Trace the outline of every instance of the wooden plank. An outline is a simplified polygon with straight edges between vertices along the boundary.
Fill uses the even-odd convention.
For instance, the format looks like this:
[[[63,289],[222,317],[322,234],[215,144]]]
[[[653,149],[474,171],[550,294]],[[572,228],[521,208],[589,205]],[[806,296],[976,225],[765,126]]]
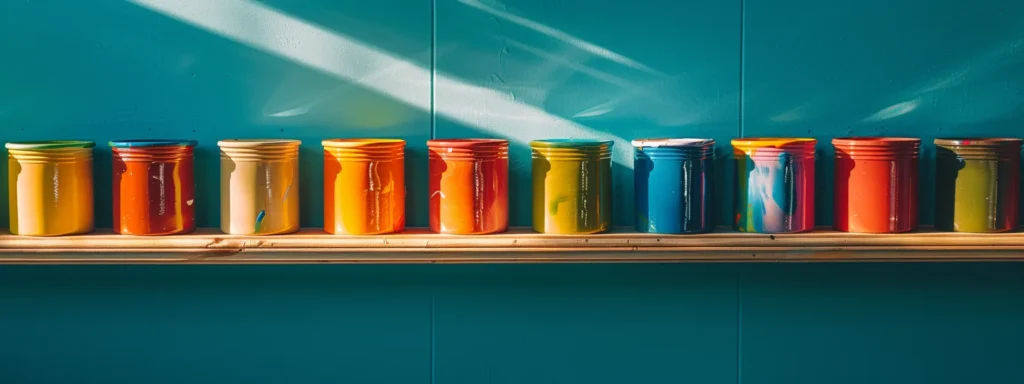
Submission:
[[[808,261],[955,261],[1024,260],[1024,233],[970,234],[937,232],[930,230],[894,235],[844,233],[826,230],[802,234],[763,235],[726,231],[697,235],[654,235],[617,230],[606,234],[565,236],[537,234],[526,228],[515,228],[506,233],[482,236],[438,235],[419,228],[399,234],[379,236],[332,236],[315,229],[306,229],[295,234],[272,236],[236,236],[221,234],[217,229],[202,229],[190,235],[158,237],[123,236],[104,231],[86,235],[40,238],[0,235],[0,263],[386,263],[603,262],[732,262]]]

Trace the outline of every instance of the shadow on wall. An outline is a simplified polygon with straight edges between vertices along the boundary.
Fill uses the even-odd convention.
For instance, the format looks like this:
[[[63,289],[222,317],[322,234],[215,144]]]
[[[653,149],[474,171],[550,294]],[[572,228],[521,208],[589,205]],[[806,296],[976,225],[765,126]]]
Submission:
[[[441,36],[437,45],[438,70],[433,73],[426,66],[255,2],[238,0],[216,2],[136,0],[132,3],[227,38],[369,89],[425,112],[433,110],[440,121],[450,121],[473,132],[466,132],[444,125],[436,126],[436,136],[482,136],[506,138],[513,142],[514,162],[528,161],[522,150],[531,139],[558,137],[607,139],[615,141],[613,156],[616,172],[616,224],[629,224],[632,220],[632,169],[631,148],[621,136],[677,136],[673,129],[701,121],[701,113],[721,116],[722,126],[729,126],[729,112],[735,113],[732,99],[719,89],[715,91],[718,103],[699,103],[705,110],[693,111],[679,108],[681,95],[691,99],[700,99],[688,91],[672,96],[686,86],[688,78],[666,75],[632,59],[548,26],[472,0],[439,4],[438,15],[448,15],[447,7],[459,7],[450,14],[469,12],[478,14],[473,20],[502,19],[532,34],[539,42],[524,42],[505,36],[499,55],[499,66],[519,69],[493,72],[490,77],[505,86],[479,85],[472,73],[448,74],[447,61],[458,56],[460,62],[474,62],[471,57],[479,54],[472,43],[453,42],[455,53],[447,54],[448,45]],[[272,116],[287,117],[303,113],[319,100],[315,98],[304,104],[272,109]],[[523,199],[530,194],[519,193],[513,208],[513,224],[524,225]],[[616,71],[633,73],[634,80],[623,78],[605,68],[586,66],[586,61],[602,60]],[[529,185],[521,164],[513,164],[513,183]],[[461,29],[466,23],[439,23],[439,36],[443,35],[446,25]],[[518,80],[526,67],[535,77]],[[436,102],[421,96],[431,94],[433,83]],[[523,88],[509,88],[509,80],[518,82]],[[715,129],[703,129],[700,133],[713,134]],[[513,50],[527,53],[522,56],[512,54]],[[588,93],[598,98],[581,98]],[[410,192],[414,199],[422,194]],[[573,80],[581,75],[587,80]]]
[[[431,101],[423,96],[431,93],[430,71],[417,63],[370,46],[338,33],[330,31],[257,3],[241,0],[210,3],[199,1],[169,2],[139,0],[136,4],[230,39],[276,55],[370,89],[426,112],[431,110]],[[450,78],[446,83],[452,87],[457,98],[469,104],[457,111],[438,111],[438,114],[466,124],[484,132],[509,134],[511,140],[521,145],[531,138],[542,137],[543,132],[557,132],[572,136],[607,136],[574,122],[551,115],[538,108],[508,100],[504,94]],[[313,162],[315,157],[308,148],[303,151],[304,164]],[[416,197],[427,195],[421,191],[409,191],[413,201],[420,201]],[[413,146],[410,158],[426,158],[425,153],[417,153]],[[425,186],[424,180],[410,180],[410,185]],[[303,193],[304,202],[314,197],[308,190]],[[437,73],[437,81],[442,82],[445,76]],[[249,25],[260,25],[266,28],[252,29]],[[267,39],[268,34],[284,38]],[[284,112],[290,115],[295,107]],[[412,172],[413,176],[426,172]],[[620,148],[625,144],[619,139]],[[299,40],[303,44],[291,44]]]
[[[641,0],[626,6],[577,0],[564,1],[555,6],[540,2],[512,1],[447,0],[437,2],[437,71],[449,74],[436,80],[435,107],[439,117],[434,133],[439,137],[462,137],[482,134],[497,137],[522,137],[512,151],[513,207],[513,224],[529,225],[530,163],[529,140],[555,138],[609,138],[615,140],[613,155],[614,225],[634,225],[632,139],[650,137],[688,137],[715,138],[719,143],[719,154],[727,154],[728,140],[738,135],[738,5],[689,1],[670,4],[652,0]],[[493,91],[510,101],[536,107],[555,117],[583,124],[592,132],[565,131],[549,119],[518,119],[516,126],[493,131],[484,131],[444,115],[454,113],[490,113],[484,120],[509,119],[508,114],[489,104],[468,105],[458,84],[452,84],[450,76]],[[731,197],[717,206],[722,224],[730,221]],[[611,28],[594,20],[615,20],[621,27]],[[649,10],[667,7],[676,12],[653,13]],[[685,11],[692,8],[701,8],[701,16]],[[681,24],[693,35],[681,31]]]
[[[1024,118],[1024,3],[999,0],[982,0],[965,6],[962,2],[944,0],[930,3],[928,13],[922,13],[920,1],[879,2],[843,0],[825,3],[808,0],[779,0],[767,3],[752,3],[745,6],[744,83],[743,135],[748,136],[810,136],[819,138],[819,175],[830,181],[834,154],[830,138],[850,136],[897,136],[922,138],[920,193],[921,224],[933,223],[934,152],[932,142],[935,137],[964,136],[1020,136],[1020,123]],[[818,204],[818,224],[832,223],[831,204]],[[818,184],[823,196],[831,196],[831,184]]]
[[[302,226],[322,226],[322,163],[320,141],[325,138],[342,137],[393,136],[410,140],[410,155],[425,159],[424,143],[430,136],[430,114],[351,81],[263,52],[179,22],[130,2],[70,2],[57,10],[38,2],[0,2],[0,15],[17,15],[0,24],[0,34],[11,36],[33,36],[33,40],[5,39],[0,44],[6,55],[0,66],[0,111],[1,140],[83,139],[96,141],[96,221],[98,227],[111,227],[110,151],[106,144],[111,139],[154,138],[197,139],[197,225],[217,227],[219,220],[219,176],[217,140],[228,138],[292,138],[302,140]],[[418,25],[391,16],[372,18],[388,30],[395,24],[420,32],[398,45],[375,41],[419,62],[430,62],[430,19],[423,17]],[[355,14],[386,14],[381,10],[407,3],[403,0],[383,0],[374,4],[318,1],[301,3],[316,6],[324,15],[351,11]],[[425,162],[411,162],[409,194],[425,195]],[[238,27],[236,21],[251,22],[240,27],[265,39],[271,38],[252,21],[221,13],[224,23]],[[411,225],[426,225],[426,206],[414,200],[409,212]],[[411,14],[429,14],[429,3],[418,9],[407,7]],[[397,81],[430,83],[428,72],[419,79],[391,79]],[[429,105],[429,89],[417,96]],[[217,2],[217,6],[227,7],[241,2]],[[321,20],[328,26],[347,20]],[[0,218],[0,227],[7,227],[7,214]],[[188,2],[159,2],[189,7]],[[0,194],[6,202],[6,186]],[[351,28],[370,28],[362,24]]]
[[[110,139],[187,137],[197,140],[197,225],[218,226],[219,216],[218,140],[226,138],[292,138],[302,140],[302,226],[322,225],[320,139],[335,137],[401,137],[409,141],[409,225],[426,226],[426,161],[425,141],[431,137],[501,137],[513,141],[512,184],[529,186],[528,140],[557,137],[582,137],[615,140],[615,216],[618,224],[632,223],[632,151],[627,140],[641,136],[712,136],[721,142],[736,135],[738,47],[737,6],[715,6],[702,15],[658,15],[633,7],[600,7],[574,0],[552,10],[526,1],[519,10],[494,2],[450,0],[437,2],[437,45],[431,42],[430,2],[412,6],[407,0],[358,1],[183,1],[139,0],[113,3],[70,3],[58,12],[34,2],[3,2],[0,13],[19,16],[0,26],[0,34],[35,38],[3,40],[2,47],[10,59],[0,64],[0,81],[9,85],[0,91],[0,124],[21,129],[5,132],[4,141],[67,138],[96,140],[97,227],[110,227]],[[529,225],[528,210],[529,192],[513,195],[513,225]],[[645,26],[641,29],[614,32],[592,22],[596,16]],[[704,32],[700,39],[679,38],[680,17],[690,30]],[[432,131],[431,112],[439,119]],[[706,35],[722,39],[708,44]]]

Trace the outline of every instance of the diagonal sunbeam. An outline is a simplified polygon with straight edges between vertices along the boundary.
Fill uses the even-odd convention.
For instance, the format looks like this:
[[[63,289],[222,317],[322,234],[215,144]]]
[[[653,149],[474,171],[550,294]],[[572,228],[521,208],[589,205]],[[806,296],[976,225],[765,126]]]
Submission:
[[[362,43],[354,39],[309,23],[258,3],[246,0],[128,0],[135,4],[227,38],[371,89],[419,109],[431,112],[430,95],[432,91],[430,71],[411,62]],[[444,117],[523,144],[538,138],[550,138],[556,131],[560,137],[594,138],[614,141],[613,161],[631,169],[629,144],[620,138],[548,113],[536,107],[516,102],[503,92],[475,85],[439,73],[434,76],[436,82],[444,85],[444,94],[437,95],[455,108],[441,107],[431,111]]]

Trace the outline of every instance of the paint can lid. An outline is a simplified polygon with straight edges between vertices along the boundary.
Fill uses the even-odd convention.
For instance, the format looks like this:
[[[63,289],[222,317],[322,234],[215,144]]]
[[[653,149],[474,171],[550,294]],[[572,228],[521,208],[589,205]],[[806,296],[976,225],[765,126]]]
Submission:
[[[581,148],[599,146],[612,146],[614,141],[608,140],[586,139],[547,139],[545,140],[535,140],[530,142],[530,146],[536,148]]]
[[[95,147],[95,143],[91,141],[65,140],[59,140],[57,141],[37,141],[15,142],[9,142],[4,146],[8,149],[23,150],[39,150],[54,149],[77,148],[91,148]]]
[[[218,146],[222,148],[255,148],[271,146],[297,146],[301,144],[301,140],[281,139],[228,139],[226,140],[222,140],[218,142]]]
[[[747,148],[754,148],[773,147],[780,148],[788,146],[811,146],[816,145],[817,140],[812,138],[796,138],[774,137],[758,137],[754,138],[740,138],[731,140],[731,144],[736,147]]]
[[[475,138],[465,138],[461,139],[432,139],[427,142],[427,146],[430,148],[477,148],[482,147],[487,148],[508,145],[508,141],[503,139]]]
[[[941,146],[989,146],[993,147],[1000,146],[1021,146],[1022,140],[1017,138],[982,138],[938,138],[934,140],[934,144]]]
[[[712,145],[716,142],[712,139],[690,138],[651,138],[647,139],[635,139],[630,143],[635,147],[703,147],[707,145]]]
[[[162,139],[154,140],[148,140],[145,139],[141,140],[127,140],[111,141],[108,143],[111,148],[138,148],[145,147],[168,146],[180,146],[193,147],[199,144],[194,140],[166,140]]]
[[[912,147],[919,146],[921,142],[921,138],[903,137],[841,137],[832,139],[832,144],[838,147]]]
[[[389,138],[346,138],[344,139],[326,139],[321,142],[322,146],[326,148],[355,148],[378,147],[402,147],[406,144],[405,140]]]

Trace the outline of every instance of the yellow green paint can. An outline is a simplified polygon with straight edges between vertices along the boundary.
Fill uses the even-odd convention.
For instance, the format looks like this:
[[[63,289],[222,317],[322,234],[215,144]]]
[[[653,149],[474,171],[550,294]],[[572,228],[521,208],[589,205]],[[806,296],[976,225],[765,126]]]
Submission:
[[[536,232],[554,234],[586,234],[603,232],[609,229],[611,221],[612,182],[611,175],[611,151],[613,143],[609,141],[575,139],[534,140],[530,144],[532,150],[533,228]]]
[[[944,138],[935,140],[936,150],[936,227],[941,230],[961,232],[1004,232],[1016,229],[1019,220],[1021,140],[1008,138]]]

